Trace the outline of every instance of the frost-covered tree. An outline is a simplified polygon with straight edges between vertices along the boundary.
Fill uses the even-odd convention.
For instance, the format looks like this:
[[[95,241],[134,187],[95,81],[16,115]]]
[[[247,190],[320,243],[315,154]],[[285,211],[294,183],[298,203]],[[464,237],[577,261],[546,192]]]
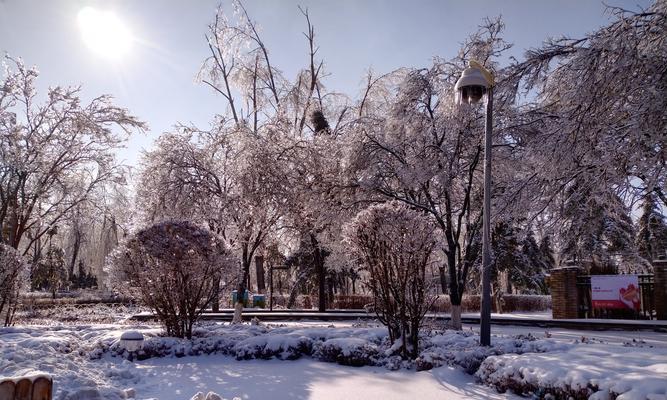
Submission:
[[[518,164],[520,146],[513,141],[510,121],[515,112],[510,101],[514,88],[505,84],[505,72],[496,66],[494,59],[509,47],[500,37],[503,25],[500,21],[487,21],[486,25],[464,45],[459,57],[447,62],[438,59],[430,69],[400,70],[378,78],[369,75],[368,85],[357,107],[360,117],[354,127],[358,141],[353,149],[350,165],[359,188],[365,191],[367,201],[398,200],[429,215],[440,229],[445,263],[439,269],[443,293],[448,290],[452,305],[452,321],[454,326],[460,328],[460,305],[471,269],[475,267],[481,250],[482,206],[482,168],[483,110],[479,107],[461,109],[454,102],[454,85],[465,65],[466,59],[475,58],[496,71],[498,83],[495,90],[497,96],[494,159],[494,215],[505,214],[510,207],[521,208],[522,201],[516,201],[520,189],[513,186],[514,167]],[[503,199],[511,196],[514,201]]]
[[[611,272],[645,267],[645,262],[638,257],[635,241],[635,230],[627,207],[619,197],[611,190],[601,193],[594,191],[594,187],[589,186],[587,190],[583,190],[577,183],[565,192],[566,200],[560,212],[560,220],[562,224],[559,234],[561,241],[560,251],[562,259],[586,264],[592,262],[597,266],[603,266]]]
[[[209,132],[184,129],[165,135],[159,139],[154,150],[146,154],[143,163],[138,192],[138,202],[144,209],[146,221],[158,221],[170,218],[188,219],[208,226],[210,230],[221,236],[238,255],[240,269],[237,289],[241,294],[246,290],[253,258],[265,239],[271,232],[281,215],[278,206],[284,196],[282,188],[285,182],[280,178],[276,156],[279,152],[274,149],[275,142],[245,130],[224,126]],[[237,313],[237,320],[240,321],[240,308]]]
[[[416,358],[419,354],[418,344],[419,330],[425,315],[434,299],[428,286],[427,271],[434,260],[437,249],[436,228],[432,221],[422,212],[411,209],[403,202],[394,201],[372,206],[360,212],[346,228],[346,236],[369,276],[368,284],[374,296],[374,308],[381,322],[388,327],[391,343],[398,342],[397,353],[406,358]]]
[[[111,288],[140,298],[142,302],[152,309],[170,336],[191,338],[193,325],[204,310],[219,292],[218,282],[225,284],[233,281],[227,258],[227,251],[221,241],[207,230],[187,222],[166,221],[151,226],[138,232],[113,251],[108,264]]]
[[[534,196],[532,211],[549,215],[554,226],[560,225],[560,208],[563,203],[575,203],[586,195],[591,201],[589,193],[599,195],[597,203],[604,203],[611,192],[620,197],[627,206],[653,192],[663,205],[667,204],[666,185],[667,120],[664,116],[667,98],[667,1],[657,0],[646,10],[632,12],[617,8],[609,8],[615,19],[610,24],[579,38],[560,38],[548,40],[544,45],[526,52],[525,60],[512,66],[511,78],[517,86],[528,91],[536,101],[526,106],[518,122],[523,126],[521,139],[531,150],[523,162],[530,165],[535,172],[532,183],[541,182],[528,192]],[[567,241],[573,238],[554,238]]]
[[[198,186],[209,187],[203,192],[196,190],[192,192],[197,199],[208,197],[214,199],[215,206],[197,207],[198,210],[218,210],[229,217],[222,218],[230,226],[218,228],[234,234],[228,236],[240,253],[241,273],[238,290],[242,292],[246,289],[251,261],[261,248],[265,239],[276,229],[291,229],[319,242],[322,227],[312,223],[313,219],[300,217],[299,207],[311,211],[310,207],[292,200],[297,198],[306,199],[309,193],[299,192],[317,183],[317,172],[306,169],[317,163],[305,156],[313,154],[303,150],[311,137],[328,131],[334,137],[345,123],[346,108],[338,95],[324,92],[320,78],[323,72],[323,62],[316,59],[315,31],[306,10],[300,9],[306,21],[306,39],[309,65],[298,73],[294,82],[290,82],[272,65],[269,51],[260,35],[260,31],[241,2],[233,2],[234,14],[228,15],[220,8],[207,34],[210,56],[204,60],[198,79],[226,99],[227,107],[204,145],[196,145],[197,151],[177,152],[188,160],[179,173],[199,177],[188,181]],[[318,257],[320,280],[324,283],[324,257]],[[235,321],[240,321],[242,302],[235,306]],[[177,197],[185,198],[189,195],[184,191],[173,192]],[[328,124],[327,115],[336,116],[336,124]],[[203,165],[213,159],[214,165]],[[204,162],[191,162],[200,157]],[[320,296],[322,309],[325,296]],[[193,204],[185,200],[182,204]],[[322,251],[318,243],[315,248]]]
[[[19,291],[27,286],[27,265],[19,253],[13,248],[7,245],[0,243],[0,322],[5,326],[11,325],[17,307],[19,296]]]
[[[650,262],[661,257],[667,257],[667,224],[664,217],[661,212],[654,195],[649,194],[644,200],[642,207],[642,213],[637,222],[637,231],[636,244],[640,256]]]
[[[35,84],[38,74],[37,69],[26,67],[22,61],[6,57],[8,67],[0,84],[0,230],[2,241],[26,254],[33,247],[42,248],[39,243],[51,228],[62,221],[77,205],[87,201],[95,190],[106,183],[122,181],[123,169],[114,159],[114,153],[126,140],[130,132],[144,129],[145,125],[124,109],[113,105],[110,96],[104,95],[95,98],[87,104],[80,99],[81,88],[56,86],[49,89],[43,102],[39,104]],[[33,261],[40,255],[35,253]]]

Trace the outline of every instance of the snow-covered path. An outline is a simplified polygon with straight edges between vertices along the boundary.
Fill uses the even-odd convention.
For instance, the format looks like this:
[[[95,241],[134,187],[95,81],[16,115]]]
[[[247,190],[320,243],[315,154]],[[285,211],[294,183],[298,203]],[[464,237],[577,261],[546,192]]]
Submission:
[[[205,393],[212,390],[227,399],[236,397],[246,400],[266,399],[277,400],[310,399],[317,400],[342,399],[387,400],[412,398],[423,399],[518,399],[519,397],[507,394],[498,394],[494,389],[475,383],[473,377],[453,367],[442,367],[429,371],[390,371],[380,367],[348,367],[306,359],[292,361],[264,360],[236,361],[232,358],[219,355],[193,357],[152,359],[136,363],[139,369],[143,371],[142,385],[136,387],[137,399],[153,398],[164,400],[187,400],[198,391]]]

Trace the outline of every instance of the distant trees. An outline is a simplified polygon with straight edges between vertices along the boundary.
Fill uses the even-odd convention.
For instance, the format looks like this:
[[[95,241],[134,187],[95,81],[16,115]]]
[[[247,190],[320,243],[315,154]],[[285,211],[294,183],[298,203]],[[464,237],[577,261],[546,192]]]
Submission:
[[[26,263],[15,249],[7,245],[0,243],[0,322],[5,326],[11,325],[18,304],[19,292],[27,283],[28,268]]]
[[[429,287],[426,273],[430,265],[434,262],[438,244],[435,225],[423,212],[412,210],[404,202],[395,201],[372,206],[360,212],[346,229],[347,237],[369,277],[368,283],[374,298],[374,308],[381,322],[388,327],[391,342],[401,342],[397,352],[406,358],[416,358],[418,354],[419,330],[425,315],[434,299]]]
[[[31,247],[36,245],[51,228],[62,220],[78,205],[89,200],[93,192],[109,182],[119,182],[122,178],[122,166],[114,161],[114,151],[120,147],[132,130],[143,130],[146,126],[126,110],[112,104],[110,96],[98,96],[86,105],[80,99],[80,87],[66,88],[58,86],[50,88],[43,103],[38,105],[35,84],[38,73],[36,69],[26,67],[22,61],[5,57],[11,67],[0,84],[0,208],[0,229],[2,241],[26,254]]]
[[[108,265],[112,288],[116,290],[138,297],[154,311],[170,336],[191,338],[193,326],[199,316],[217,295],[220,289],[217,283],[222,281],[223,285],[233,281],[226,256],[227,252],[223,244],[208,231],[187,222],[166,221],[149,227],[138,232],[112,253]]]
[[[38,262],[33,265],[31,276],[31,285],[33,290],[47,290],[51,292],[52,298],[55,298],[58,290],[66,286],[68,279],[63,249],[50,243],[45,253]]]

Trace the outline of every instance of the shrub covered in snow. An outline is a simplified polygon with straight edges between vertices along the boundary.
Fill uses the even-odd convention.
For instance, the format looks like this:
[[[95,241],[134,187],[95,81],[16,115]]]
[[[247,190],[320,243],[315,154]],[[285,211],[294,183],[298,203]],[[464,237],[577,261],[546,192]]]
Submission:
[[[112,287],[120,291],[127,291],[140,297],[145,304],[152,308],[170,336],[191,338],[193,325],[203,311],[219,293],[220,282],[228,265],[224,245],[209,232],[188,222],[177,222],[169,221],[154,225],[139,232],[112,253],[109,265]]]
[[[299,359],[303,354],[310,355],[312,351],[313,341],[308,337],[299,335],[285,334],[279,335],[266,335],[256,336],[240,341],[232,348],[237,359],[269,359],[274,358],[290,360]]]
[[[511,390],[516,393],[530,395],[541,398],[586,399],[602,400],[611,399],[637,400],[652,399],[665,399],[667,395],[667,381],[665,377],[665,352],[659,350],[636,347],[613,347],[600,343],[591,343],[586,342],[559,349],[558,355],[552,351],[540,353],[510,354],[488,357],[482,363],[475,376],[483,382],[491,385],[502,391]]]
[[[19,291],[25,282],[26,264],[17,251],[13,248],[4,244],[0,243],[0,324],[7,326],[11,325],[17,306],[19,295]]]
[[[432,301],[430,297],[426,272],[432,262],[436,248],[435,228],[426,217],[397,201],[373,206],[361,211],[346,229],[347,238],[358,255],[369,275],[369,286],[374,296],[374,308],[380,320],[388,327],[391,343],[398,341],[397,352],[406,358],[416,358],[419,353],[418,348],[419,329]]]
[[[313,357],[320,360],[330,362],[335,362],[342,365],[357,366],[374,365],[378,365],[378,350],[377,346],[362,338],[336,338],[321,342],[317,342],[313,349]]]

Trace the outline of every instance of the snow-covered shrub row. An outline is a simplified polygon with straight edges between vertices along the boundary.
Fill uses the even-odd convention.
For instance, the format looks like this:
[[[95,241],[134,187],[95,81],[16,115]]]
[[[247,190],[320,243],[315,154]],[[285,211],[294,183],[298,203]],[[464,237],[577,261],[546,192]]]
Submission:
[[[52,299],[52,293],[41,291],[26,292],[21,294],[21,302],[24,307],[34,308],[41,307],[49,307],[61,305],[73,305],[116,304],[132,304],[136,302],[133,298],[106,291],[85,289],[87,290],[75,290],[67,292],[62,292],[56,293],[56,298]]]
[[[339,338],[315,343],[312,355],[313,358],[329,362],[335,362],[342,365],[354,366],[379,365],[378,356],[378,346],[364,339],[356,338]]]
[[[143,349],[132,356],[141,360],[156,357],[178,357],[217,354],[228,355],[238,360],[261,359],[272,359],[292,360],[304,357],[351,366],[383,366],[392,370],[403,368],[425,370],[447,364],[459,366],[469,373],[474,373],[487,357],[508,353],[545,352],[563,348],[568,348],[569,344],[557,344],[553,340],[539,339],[532,336],[498,337],[494,339],[492,348],[479,346],[479,337],[471,332],[431,330],[420,335],[420,355],[415,361],[404,360],[398,355],[397,346],[390,343],[386,328],[380,327],[352,328],[303,328],[255,325],[210,325],[196,329],[191,340],[157,336],[157,329],[147,333]],[[106,337],[90,345],[86,350],[91,359],[98,359],[107,354],[113,357],[130,358],[129,354],[120,346],[116,337]]]
[[[25,325],[31,324],[50,325],[62,323],[73,324],[112,323],[117,323],[126,322],[131,315],[147,310],[146,308],[134,305],[106,304],[77,305],[71,304],[69,305],[60,305],[49,307],[25,307],[16,313],[15,318],[15,323]]]
[[[545,311],[551,309],[551,296],[547,295],[530,295],[506,294],[501,297],[503,304],[503,312],[511,312],[524,311],[522,312]],[[478,295],[464,295],[462,301],[461,307],[463,312],[480,312],[481,297]],[[438,295],[430,311],[451,313],[451,303],[448,295]],[[495,306],[492,301],[492,310],[496,313]]]
[[[421,370],[434,368],[445,364],[456,365],[462,368],[468,373],[472,374],[476,372],[484,360],[490,356],[509,353],[514,354],[521,354],[531,352],[546,352],[569,348],[570,344],[557,343],[551,340],[539,339],[532,335],[519,335],[512,337],[495,337],[490,347],[479,346],[479,337],[471,332],[460,331],[456,332],[448,331],[443,333],[437,333],[424,341],[426,345],[419,358],[415,361],[417,369]]]
[[[557,355],[552,353],[510,354],[488,357],[482,363],[476,374],[477,378],[501,391],[511,390],[516,393],[544,398],[548,397],[598,400],[617,399],[621,400],[667,399],[667,388],[665,352],[636,346],[624,347],[616,346],[612,347],[608,344],[584,342],[561,350]]]

